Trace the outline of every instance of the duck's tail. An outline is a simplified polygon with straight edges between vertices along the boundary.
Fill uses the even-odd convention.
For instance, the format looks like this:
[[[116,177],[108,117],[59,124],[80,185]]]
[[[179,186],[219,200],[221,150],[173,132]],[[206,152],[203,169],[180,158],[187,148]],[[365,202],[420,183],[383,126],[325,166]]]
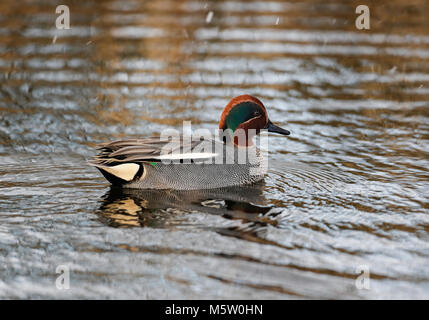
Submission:
[[[122,185],[134,180],[136,176],[139,176],[139,172],[144,169],[143,168],[142,164],[132,163],[127,163],[108,165],[99,163],[97,160],[90,160],[86,162],[92,166],[96,167],[103,175],[108,181],[114,185]]]

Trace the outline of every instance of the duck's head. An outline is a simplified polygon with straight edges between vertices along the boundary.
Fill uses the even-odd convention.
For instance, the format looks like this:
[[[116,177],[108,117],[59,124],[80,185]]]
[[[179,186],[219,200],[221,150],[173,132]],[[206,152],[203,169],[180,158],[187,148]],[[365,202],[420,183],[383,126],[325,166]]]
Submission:
[[[251,141],[253,137],[250,132],[257,134],[263,129],[265,129],[269,132],[278,133],[284,135],[289,135],[290,132],[273,124],[268,117],[266,109],[262,102],[258,99],[249,95],[241,95],[234,98],[227,104],[222,113],[219,125],[219,129],[224,130],[230,129],[234,134],[239,129],[243,129],[246,134],[246,146],[252,145]],[[240,145],[239,140],[234,139],[235,144]],[[250,129],[256,129],[254,130],[248,130]]]

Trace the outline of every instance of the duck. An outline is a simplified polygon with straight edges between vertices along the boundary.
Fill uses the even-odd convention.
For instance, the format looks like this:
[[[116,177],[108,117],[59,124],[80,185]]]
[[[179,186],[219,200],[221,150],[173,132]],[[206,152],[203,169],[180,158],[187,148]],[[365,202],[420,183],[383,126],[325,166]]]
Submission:
[[[98,154],[88,161],[88,164],[98,169],[101,173],[112,185],[127,189],[157,189],[188,190],[211,189],[253,184],[263,179],[267,173],[267,155],[254,143],[255,137],[265,130],[269,132],[287,136],[291,132],[272,123],[264,105],[258,98],[246,94],[235,97],[226,105],[221,114],[219,124],[219,131],[208,137],[206,130],[197,134],[187,135],[169,131],[157,137],[152,136],[145,138],[118,140],[97,145]]]

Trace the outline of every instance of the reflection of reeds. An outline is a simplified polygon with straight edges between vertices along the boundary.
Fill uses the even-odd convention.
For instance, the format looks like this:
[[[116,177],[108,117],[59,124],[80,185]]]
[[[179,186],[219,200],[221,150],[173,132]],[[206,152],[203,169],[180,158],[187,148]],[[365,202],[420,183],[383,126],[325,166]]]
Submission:
[[[379,138],[388,136],[388,129],[419,129],[419,121],[386,120],[386,114],[408,117],[425,115],[425,102],[429,100],[429,42],[427,13],[429,4],[425,0],[381,1],[369,5],[371,12],[371,31],[357,31],[354,26],[355,10],[360,1],[336,1],[308,0],[297,2],[271,1],[267,4],[261,1],[163,1],[92,1],[70,5],[72,29],[59,31],[54,28],[54,3],[23,5],[1,1],[0,8],[4,15],[0,35],[1,112],[14,119],[20,115],[39,121],[34,127],[45,127],[53,116],[55,127],[48,130],[59,132],[61,127],[78,126],[78,133],[72,138],[78,143],[85,144],[130,136],[155,135],[162,126],[181,126],[183,120],[190,120],[195,124],[215,127],[221,109],[232,96],[244,93],[252,93],[264,99],[276,115],[299,125],[325,125],[334,127],[355,126],[343,119],[308,122],[299,119],[303,108],[313,116],[341,117],[345,109],[355,117],[362,117],[364,126],[386,128]],[[389,143],[389,148],[402,155],[416,155],[401,144]],[[369,136],[359,132],[361,141],[371,141]],[[42,138],[31,137],[41,144],[47,144]],[[209,11],[214,13],[208,24],[206,18]],[[311,137],[304,144],[312,145]],[[16,139],[8,134],[10,142]],[[54,44],[53,35],[58,35]]]
[[[223,101],[243,91],[255,91],[268,98],[281,97],[283,92],[296,92],[304,97],[321,99],[318,88],[328,92],[330,98],[357,100],[361,95],[356,90],[356,85],[344,83],[340,91],[337,85],[329,83],[342,69],[335,65],[322,67],[333,74],[326,82],[325,75],[314,74],[314,57],[324,56],[335,60],[339,65],[353,70],[351,77],[361,77],[363,73],[374,73],[384,77],[383,81],[361,79],[358,85],[368,99],[389,99],[397,101],[423,101],[428,99],[428,93],[414,94],[428,78],[419,81],[398,76],[393,73],[427,72],[427,41],[421,42],[416,36],[427,35],[428,23],[425,18],[428,6],[424,0],[402,1],[379,1],[371,6],[371,32],[355,31],[354,22],[356,16],[354,9],[359,2],[319,1],[290,2],[274,1],[267,5],[260,1],[242,2],[218,1],[205,3],[183,1],[172,1],[119,3],[115,1],[93,2],[72,5],[72,31],[58,37],[56,44],[52,44],[53,25],[45,17],[52,9],[48,6],[22,6],[0,3],[1,8],[8,18],[7,33],[0,36],[0,42],[10,49],[1,54],[7,61],[2,71],[14,73],[14,64],[8,62],[42,57],[45,63],[27,70],[30,76],[32,72],[50,72],[49,77],[32,82],[33,87],[41,84],[79,88],[86,87],[90,89],[80,100],[81,109],[91,109],[88,120],[97,123],[129,125],[174,120],[179,112],[181,119],[192,119],[189,110],[197,111],[196,105],[207,103],[221,109]],[[274,60],[289,57],[305,73],[305,66],[309,65],[308,76],[294,76],[295,70],[282,69],[287,62]],[[412,35],[401,43],[389,42],[389,36],[403,36]],[[30,42],[35,45],[35,49],[24,55],[19,51]],[[63,66],[57,69],[50,68],[54,59],[64,59]],[[83,70],[76,69],[73,65],[79,59],[83,60]],[[385,36],[386,41],[373,43],[372,38]],[[19,76],[13,81],[17,84],[30,80]],[[207,24],[206,17],[209,11],[214,12],[212,20]],[[275,62],[265,67],[257,67],[265,61]],[[55,80],[60,72],[63,76],[59,84]],[[208,38],[200,35],[207,32],[214,35]]]

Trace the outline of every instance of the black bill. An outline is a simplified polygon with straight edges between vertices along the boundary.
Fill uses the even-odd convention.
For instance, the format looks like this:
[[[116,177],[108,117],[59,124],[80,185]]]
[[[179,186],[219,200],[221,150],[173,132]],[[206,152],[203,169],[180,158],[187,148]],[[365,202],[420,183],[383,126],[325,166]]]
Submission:
[[[278,133],[284,135],[290,135],[290,131],[284,129],[275,125],[269,120],[266,128],[268,129],[268,132]]]

